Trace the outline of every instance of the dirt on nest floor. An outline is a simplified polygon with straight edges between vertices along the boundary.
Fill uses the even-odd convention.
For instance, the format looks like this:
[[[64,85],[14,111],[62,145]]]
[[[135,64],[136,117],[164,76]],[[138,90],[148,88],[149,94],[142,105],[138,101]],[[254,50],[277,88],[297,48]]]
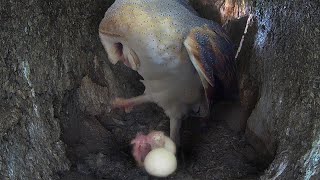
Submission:
[[[148,175],[145,171],[137,166],[131,154],[130,140],[134,138],[137,132],[147,132],[151,130],[162,130],[168,134],[169,121],[158,107],[154,105],[144,105],[135,109],[134,111],[128,114],[121,112],[116,112],[110,115],[92,116],[86,114],[73,108],[75,102],[69,101],[66,108],[68,111],[67,115],[69,120],[62,123],[64,128],[63,139],[67,146],[67,151],[68,157],[72,163],[71,171],[64,173],[61,177],[62,180],[101,179],[131,180],[158,179]],[[252,162],[256,157],[251,147],[246,142],[242,134],[231,130],[225,121],[212,121],[206,129],[200,128],[198,121],[192,117],[184,121],[182,126],[182,144],[180,153],[178,153],[178,168],[176,172],[165,179],[185,180],[192,179],[209,179],[213,180],[234,179],[246,179],[244,180],[258,179],[261,169]]]

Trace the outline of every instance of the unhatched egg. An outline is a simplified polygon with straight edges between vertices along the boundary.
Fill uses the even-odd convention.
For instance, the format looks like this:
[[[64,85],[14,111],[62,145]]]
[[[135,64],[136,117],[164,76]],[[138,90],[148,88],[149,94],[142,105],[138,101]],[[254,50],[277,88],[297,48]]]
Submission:
[[[176,170],[177,166],[177,161],[175,155],[171,152],[167,150],[164,148],[158,148],[149,152],[144,161],[144,166],[147,172],[151,175],[158,177],[166,177],[171,174]]]

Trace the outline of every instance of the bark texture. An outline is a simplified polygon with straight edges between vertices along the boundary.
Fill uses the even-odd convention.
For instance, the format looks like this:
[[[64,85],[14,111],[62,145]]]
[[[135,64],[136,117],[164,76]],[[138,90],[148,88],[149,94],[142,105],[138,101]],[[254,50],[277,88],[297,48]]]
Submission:
[[[98,37],[98,26],[105,12],[113,1],[101,0],[91,1],[87,0],[53,1],[28,0],[23,2],[0,0],[0,47],[0,179],[148,179],[148,175],[134,164],[129,143],[138,131],[161,130],[168,132],[168,120],[161,109],[152,104],[143,105],[128,114],[110,109],[110,100],[117,96],[132,97],[142,93],[144,89],[138,74],[121,65],[110,65]],[[178,172],[167,179],[308,179],[319,179],[320,167],[320,38],[320,4],[318,0],[291,1],[277,0],[270,2],[260,0],[252,1],[244,1],[234,0],[226,1],[190,0],[201,15],[225,24],[233,40],[238,44],[246,23],[246,18],[235,19],[250,12],[255,15],[255,21],[250,26],[238,59],[240,92],[243,113],[240,121],[232,116],[225,122],[237,130],[237,134],[225,128],[224,124],[216,121],[209,132],[198,136],[190,129],[199,123],[185,121],[183,138],[193,144],[183,166],[179,166]],[[262,174],[257,165],[267,168]],[[226,117],[220,112],[221,122]],[[245,131],[245,136],[241,136],[241,131]]]
[[[97,33],[98,24],[110,2],[104,1],[41,1],[37,0],[19,1],[9,1],[1,0],[0,13],[1,20],[0,31],[0,86],[0,179],[57,179],[60,172],[70,169],[70,162],[65,155],[65,145],[61,140],[61,121],[60,117],[61,103],[68,92],[79,86],[83,76],[93,70],[92,65],[96,48],[99,44]]]
[[[319,34],[320,20],[319,1],[310,1],[274,1],[270,2],[262,1],[256,1],[255,6],[255,13],[257,20],[258,29],[255,39],[252,56],[247,69],[246,76],[256,80],[254,84],[258,84],[259,93],[257,103],[247,123],[246,134],[250,142],[269,162],[272,161],[262,179],[319,179],[320,167],[320,120],[319,116],[320,94],[319,82],[320,74],[320,53],[320,32]],[[243,89],[250,89],[249,85]]]

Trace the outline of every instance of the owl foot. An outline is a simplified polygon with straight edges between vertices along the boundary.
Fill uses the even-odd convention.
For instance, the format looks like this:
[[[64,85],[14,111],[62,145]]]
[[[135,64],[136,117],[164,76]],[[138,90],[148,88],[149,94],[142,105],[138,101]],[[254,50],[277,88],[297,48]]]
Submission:
[[[115,98],[112,102],[112,107],[113,109],[117,108],[124,109],[126,113],[132,112],[131,111],[133,108],[135,104],[134,102],[133,102],[129,99],[119,98]]]
[[[201,117],[203,118],[199,118],[199,120],[198,120],[200,125],[199,126],[200,133],[207,133],[209,131],[210,119],[209,117]]]

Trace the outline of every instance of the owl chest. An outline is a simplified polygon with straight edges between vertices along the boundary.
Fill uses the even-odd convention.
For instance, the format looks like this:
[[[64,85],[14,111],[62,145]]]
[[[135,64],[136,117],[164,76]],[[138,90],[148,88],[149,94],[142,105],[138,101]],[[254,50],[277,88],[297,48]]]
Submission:
[[[149,71],[142,75],[144,78],[143,82],[145,86],[145,94],[150,94],[153,98],[156,103],[165,104],[191,104],[198,103],[197,101],[200,99],[202,91],[202,85],[197,73],[193,69],[192,67],[187,68],[187,67],[183,68],[158,68],[153,71]]]

